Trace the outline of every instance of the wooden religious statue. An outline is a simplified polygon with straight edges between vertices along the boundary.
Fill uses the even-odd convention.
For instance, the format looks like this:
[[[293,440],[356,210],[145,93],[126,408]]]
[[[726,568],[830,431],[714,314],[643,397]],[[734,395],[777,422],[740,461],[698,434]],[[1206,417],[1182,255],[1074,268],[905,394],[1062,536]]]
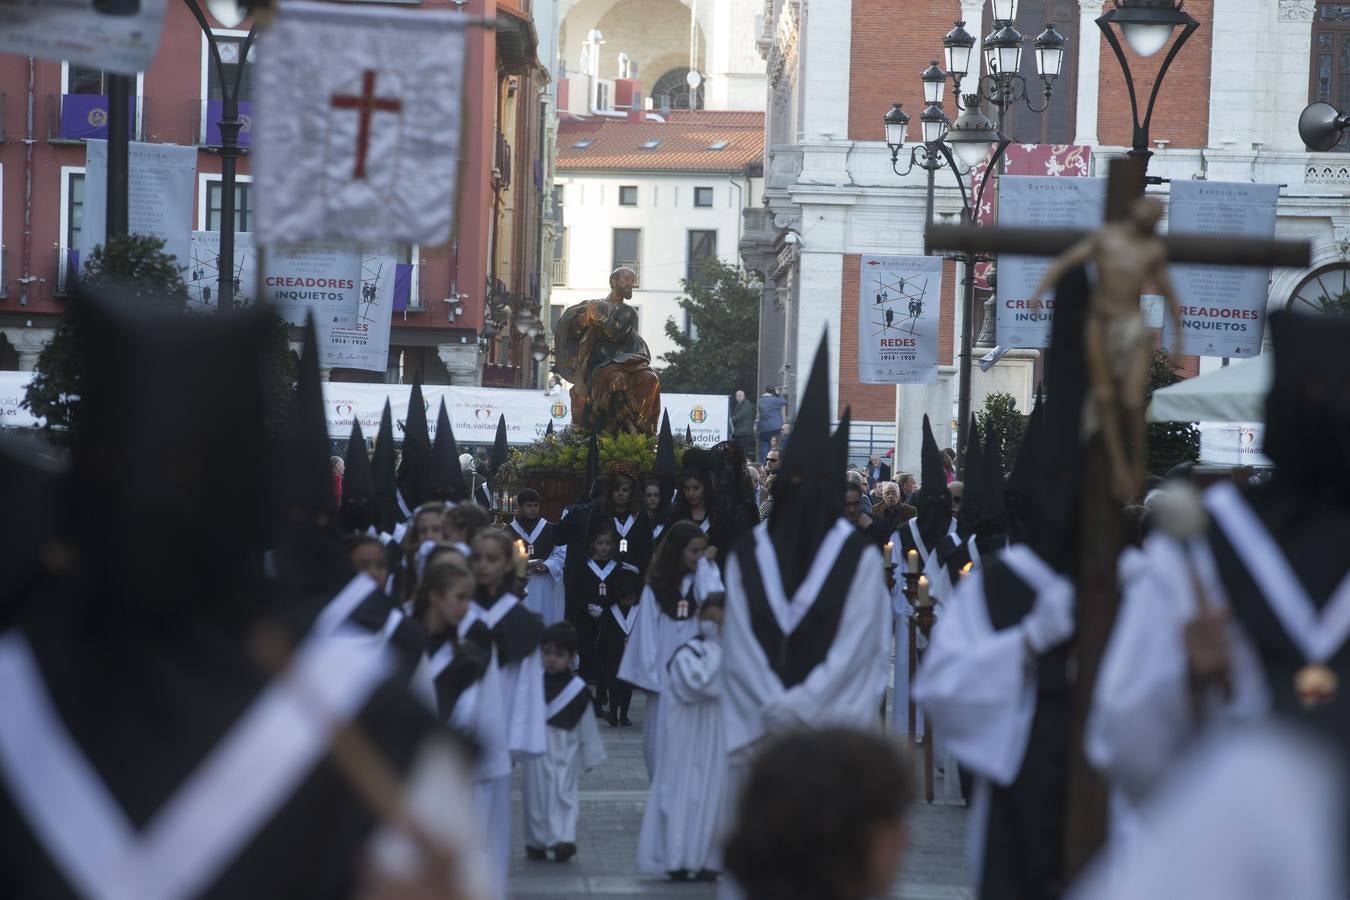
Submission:
[[[624,302],[631,299],[638,275],[628,268],[618,268],[609,276],[610,292],[606,297],[575,304],[563,312],[556,329],[556,372],[573,383],[571,394],[573,424],[593,433],[656,433],[661,412],[659,379],[651,367],[651,353],[638,332],[637,310]]]
[[[1168,274],[1168,252],[1166,242],[1154,232],[1164,210],[1160,202],[1147,196],[1134,199],[1124,220],[1108,222],[1079,241],[1052,262],[1034,293],[1033,306],[1040,306],[1040,297],[1052,289],[1066,273],[1091,260],[1096,266],[1097,282],[1089,299],[1084,335],[1086,360],[1091,383],[1092,399],[1083,421],[1089,432],[1100,429],[1112,472],[1111,488],[1119,502],[1130,503],[1140,495],[1145,475],[1145,445],[1147,434],[1144,400],[1154,343],[1153,336],[1142,318],[1139,299],[1145,282],[1152,282],[1164,298],[1179,341],[1181,333],[1180,308]]]

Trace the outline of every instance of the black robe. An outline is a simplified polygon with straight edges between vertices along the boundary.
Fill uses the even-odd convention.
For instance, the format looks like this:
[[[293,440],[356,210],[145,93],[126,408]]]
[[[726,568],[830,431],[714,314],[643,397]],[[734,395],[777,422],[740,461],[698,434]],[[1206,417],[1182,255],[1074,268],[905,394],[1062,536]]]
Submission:
[[[55,587],[25,606],[15,631],[27,639],[59,721],[134,829],[142,829],[204,761],[269,684],[269,677],[248,653],[241,633],[205,620],[166,622],[153,629],[122,628],[112,635],[72,612],[74,605]],[[323,755],[197,896],[208,898],[310,897],[343,900],[354,895],[375,820],[327,755]],[[0,778],[0,896],[16,898],[59,898],[80,896],[34,834],[4,780]],[[427,739],[447,734],[403,687],[387,681],[367,696],[353,721],[397,772],[406,773],[418,749]]]

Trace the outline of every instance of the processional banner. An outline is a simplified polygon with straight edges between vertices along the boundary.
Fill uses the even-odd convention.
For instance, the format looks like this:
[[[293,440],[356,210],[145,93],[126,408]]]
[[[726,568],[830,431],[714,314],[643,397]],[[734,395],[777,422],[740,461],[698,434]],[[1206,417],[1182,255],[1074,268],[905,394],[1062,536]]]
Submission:
[[[1099,226],[1104,218],[1106,181],[1099,178],[1036,177],[1005,175],[1000,178],[1000,201],[999,224],[1005,226],[1069,229],[1091,229]],[[1032,305],[1034,291],[1053,260],[1049,258],[1000,254],[998,258],[996,301],[997,344],[1008,349],[1044,348],[1049,346],[1054,304],[1053,293],[1043,297],[1039,308]]]
[[[936,384],[940,301],[942,294],[942,258],[930,256],[883,256],[863,255],[860,264],[858,322],[858,375],[860,382],[871,384]]]
[[[167,0],[66,0],[62,2],[0,3],[0,52],[59,60],[129,75],[149,70],[159,43]]]
[[[256,190],[260,239],[270,244],[333,240],[363,243],[394,241],[438,245],[450,239],[460,142],[466,16],[446,11],[398,10],[296,1],[284,4],[267,35],[267,51],[259,62],[254,142]]]
[[[1269,268],[1196,265],[1173,265],[1169,271],[1181,308],[1182,330],[1180,352],[1185,355],[1248,358],[1261,353],[1269,284]],[[1198,234],[1271,239],[1275,234],[1279,185],[1178,180],[1172,182],[1168,218],[1168,234]],[[1165,318],[1164,347],[1175,345],[1171,322]]]

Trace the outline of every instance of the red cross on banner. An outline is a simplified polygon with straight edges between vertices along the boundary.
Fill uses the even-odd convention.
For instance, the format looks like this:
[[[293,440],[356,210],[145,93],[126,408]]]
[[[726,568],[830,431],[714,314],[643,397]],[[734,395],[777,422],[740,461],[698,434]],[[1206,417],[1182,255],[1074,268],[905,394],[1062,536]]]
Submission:
[[[374,92],[377,73],[373,70],[368,69],[363,71],[362,80],[362,90],[359,96],[333,94],[330,105],[337,109],[353,109],[358,111],[358,126],[355,161],[352,176],[353,180],[363,180],[366,176],[366,164],[369,141],[370,120],[376,111],[401,113],[403,106],[399,99],[377,97]]]

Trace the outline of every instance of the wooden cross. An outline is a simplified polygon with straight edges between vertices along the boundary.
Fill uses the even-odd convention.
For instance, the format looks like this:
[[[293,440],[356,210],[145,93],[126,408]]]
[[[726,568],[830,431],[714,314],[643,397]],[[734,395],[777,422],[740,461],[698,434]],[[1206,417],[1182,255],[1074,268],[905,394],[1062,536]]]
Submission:
[[[1077,571],[1070,573],[1077,588],[1076,681],[1074,687],[1072,725],[1067,739],[1070,752],[1064,867],[1067,878],[1078,872],[1105,840],[1107,789],[1083,756],[1083,733],[1098,671],[1119,605],[1116,564],[1124,543],[1120,502],[1111,494],[1111,467],[1100,433],[1085,446],[1081,474],[1080,538]],[[1080,242],[1091,232],[1065,229],[987,228],[964,226],[930,226],[926,234],[926,252],[955,251],[993,255],[1057,256]],[[1307,267],[1310,263],[1310,244],[1305,241],[1283,241],[1224,236],[1170,235],[1164,241],[1169,262],[1231,266]],[[1134,200],[1144,194],[1145,170],[1140,161],[1120,159],[1111,161],[1108,184],[1106,218],[1110,222],[1124,221]]]
[[[353,180],[363,180],[366,175],[366,164],[369,140],[370,120],[374,113],[379,111],[394,112],[402,112],[402,103],[399,99],[375,97],[374,90],[377,74],[374,70],[366,69],[362,75],[362,90],[360,96],[346,95],[332,95],[330,106],[337,109],[354,109],[358,111],[358,127],[355,163],[352,176]]]

